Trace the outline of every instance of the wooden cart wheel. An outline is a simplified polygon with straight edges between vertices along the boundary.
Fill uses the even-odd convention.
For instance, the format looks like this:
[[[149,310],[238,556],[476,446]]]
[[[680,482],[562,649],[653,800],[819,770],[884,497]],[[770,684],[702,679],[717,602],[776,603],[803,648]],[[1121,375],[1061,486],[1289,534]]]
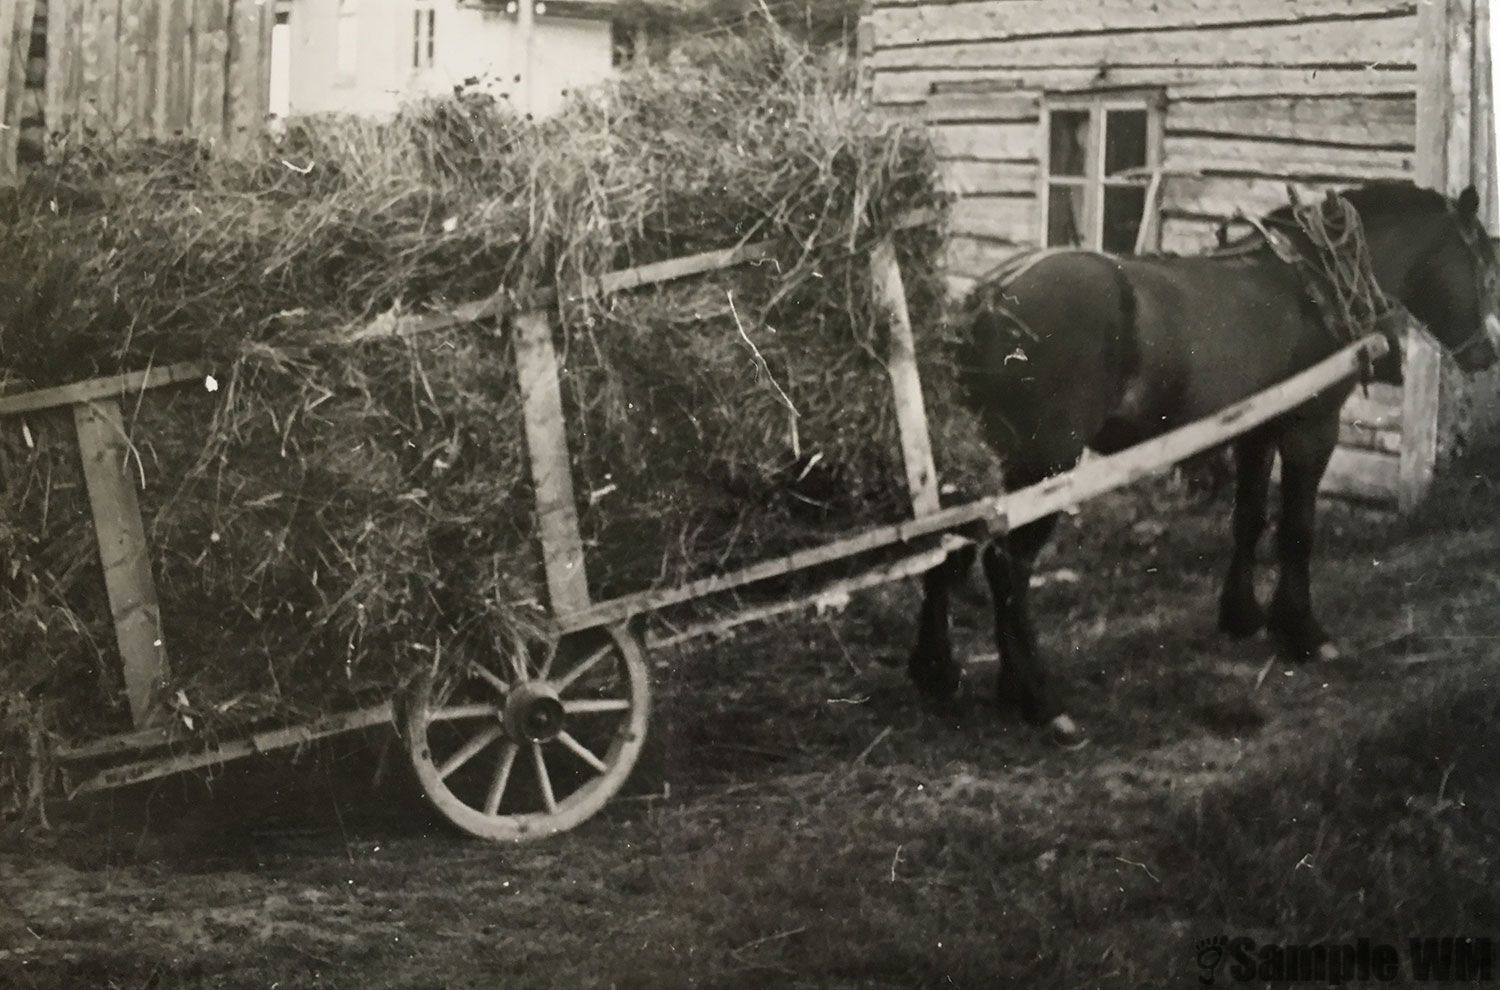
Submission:
[[[459,828],[482,838],[500,841],[533,841],[573,828],[600,810],[625,782],[643,746],[649,709],[648,670],[638,638],[622,626],[576,634],[529,656],[516,649],[513,655],[443,674],[426,673],[414,683],[407,698],[403,720],[409,752],[421,786],[434,805]]]

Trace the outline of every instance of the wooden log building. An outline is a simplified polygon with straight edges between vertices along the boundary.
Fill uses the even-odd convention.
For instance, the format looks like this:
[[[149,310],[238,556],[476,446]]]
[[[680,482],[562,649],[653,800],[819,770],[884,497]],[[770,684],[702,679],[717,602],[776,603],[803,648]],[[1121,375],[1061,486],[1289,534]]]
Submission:
[[[956,292],[1017,251],[1033,246],[1074,244],[1113,251],[1162,250],[1190,252],[1213,246],[1217,227],[1240,209],[1253,216],[1285,202],[1288,182],[1306,194],[1377,178],[1409,178],[1453,195],[1472,181],[1480,188],[1493,234],[1497,215],[1488,0],[1108,0],[1084,5],[1061,0],[873,0],[859,29],[865,83],[870,101],[891,113],[923,116],[933,130],[951,191],[957,196],[949,249],[949,281]],[[1407,350],[1404,388],[1376,386],[1347,406],[1343,442],[1326,480],[1330,490],[1409,507],[1421,500],[1441,459],[1500,433],[1500,375],[1464,381],[1425,340]]]

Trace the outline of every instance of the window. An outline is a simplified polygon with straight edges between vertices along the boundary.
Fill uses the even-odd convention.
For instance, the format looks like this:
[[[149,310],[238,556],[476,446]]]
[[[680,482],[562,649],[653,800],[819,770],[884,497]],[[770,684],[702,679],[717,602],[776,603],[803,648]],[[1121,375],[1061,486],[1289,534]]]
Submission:
[[[1142,222],[1151,170],[1160,163],[1161,112],[1159,96],[1142,94],[1132,96],[1108,95],[1049,97],[1042,119],[1045,159],[1043,163],[1042,240],[1046,246],[1075,246],[1125,253],[1134,251]]]
[[[345,84],[353,83],[357,74],[357,54],[359,19],[359,0],[338,0],[336,52],[336,64],[339,81]]]
[[[435,59],[435,11],[430,2],[417,1],[413,13],[412,67],[419,69],[433,68]]]

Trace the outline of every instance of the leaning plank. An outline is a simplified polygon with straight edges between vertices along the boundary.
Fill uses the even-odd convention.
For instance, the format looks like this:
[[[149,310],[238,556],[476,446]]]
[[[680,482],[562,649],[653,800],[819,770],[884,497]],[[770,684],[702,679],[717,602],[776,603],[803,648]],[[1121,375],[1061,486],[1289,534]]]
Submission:
[[[163,713],[160,694],[168,669],[160,611],[151,570],[150,555],[132,473],[128,470],[129,442],[118,401],[107,400],[73,406],[78,444],[123,671],[126,695],[135,725],[139,728],[159,723]]]
[[[105,770],[70,789],[69,796],[125,786],[191,770],[212,766],[250,755],[303,745],[322,738],[394,721],[392,705],[387,702],[375,706],[318,720],[304,725],[268,731],[232,741],[198,752],[140,761]]]
[[[1320,487],[1321,493],[1388,505],[1395,500],[1398,490],[1399,456],[1389,452],[1342,445],[1333,452]]]
[[[516,321],[516,361],[522,397],[525,432],[535,496],[537,520],[550,603],[555,612],[572,612],[587,608],[590,602],[584,553],[579,528],[558,371],[550,321],[544,313],[532,312],[520,315]]]
[[[928,421],[916,359],[915,344],[902,278],[892,241],[887,237],[877,245],[871,256],[871,277],[877,304],[886,314],[889,327],[888,374],[891,382],[906,475],[914,513],[919,516],[935,512],[941,507]]]
[[[123,396],[187,381],[204,379],[208,373],[207,367],[196,363],[180,363],[147,370],[95,379],[13,395],[0,395],[0,416]]]
[[[955,545],[948,544],[867,570],[851,577],[830,582],[811,593],[793,598],[775,601],[759,607],[736,610],[724,616],[690,624],[664,633],[654,633],[646,636],[647,647],[653,649],[675,645],[701,637],[725,633],[740,626],[808,608],[834,608],[840,606],[853,593],[922,574],[943,561]]]
[[[1412,511],[1425,496],[1434,478],[1438,451],[1438,422],[1440,395],[1442,353],[1422,334],[1412,334],[1406,345],[1403,369],[1402,446],[1399,471],[1399,504],[1402,512]]]

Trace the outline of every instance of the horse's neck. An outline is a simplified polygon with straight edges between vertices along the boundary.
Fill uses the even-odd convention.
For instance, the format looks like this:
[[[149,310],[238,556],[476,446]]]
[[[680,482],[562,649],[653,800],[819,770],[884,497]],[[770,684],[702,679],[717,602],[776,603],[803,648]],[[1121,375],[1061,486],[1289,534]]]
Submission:
[[[1433,248],[1440,233],[1440,226],[1424,216],[1419,223],[1408,217],[1375,214],[1364,218],[1365,233],[1376,279],[1387,294],[1409,305],[1416,271]]]

